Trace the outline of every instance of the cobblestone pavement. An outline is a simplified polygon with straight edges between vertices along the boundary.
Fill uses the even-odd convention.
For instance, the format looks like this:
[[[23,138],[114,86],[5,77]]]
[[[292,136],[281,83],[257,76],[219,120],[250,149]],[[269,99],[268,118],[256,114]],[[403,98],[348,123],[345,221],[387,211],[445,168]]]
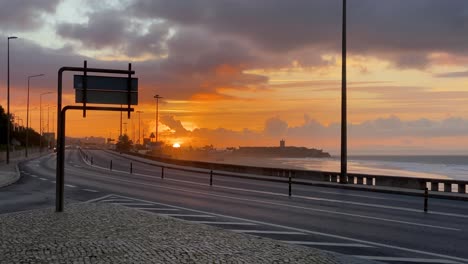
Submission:
[[[36,210],[0,215],[0,263],[144,263],[375,263],[356,258],[306,247],[285,244],[274,240],[230,232],[210,226],[195,224],[114,205],[82,203],[67,206],[65,213],[55,213],[53,208]]]

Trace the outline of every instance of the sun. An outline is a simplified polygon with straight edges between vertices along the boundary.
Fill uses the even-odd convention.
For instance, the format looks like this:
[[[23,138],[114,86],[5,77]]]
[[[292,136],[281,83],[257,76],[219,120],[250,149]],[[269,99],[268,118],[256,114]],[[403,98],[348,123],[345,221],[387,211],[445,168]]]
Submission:
[[[180,143],[176,143],[178,142],[174,143],[172,147],[175,148],[180,148],[181,147]]]

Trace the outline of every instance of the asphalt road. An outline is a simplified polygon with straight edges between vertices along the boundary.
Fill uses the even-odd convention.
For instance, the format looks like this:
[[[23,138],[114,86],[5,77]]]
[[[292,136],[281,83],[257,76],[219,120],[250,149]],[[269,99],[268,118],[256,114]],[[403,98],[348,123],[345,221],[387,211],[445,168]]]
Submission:
[[[166,169],[162,180],[160,167],[142,163],[119,154],[96,150],[86,150],[87,155],[93,158],[93,165],[86,163],[78,150],[68,150],[65,162],[65,192],[66,202],[85,201],[115,203],[202,224],[208,224],[239,232],[268,237],[284,241],[391,263],[468,263],[468,202],[448,200],[429,199],[429,213],[423,213],[423,201],[420,197],[327,188],[293,185],[293,197],[288,197],[288,184],[215,176],[213,180],[213,186],[209,186],[209,174],[188,172]],[[0,213],[15,211],[54,205],[55,185],[55,155],[52,154],[20,164],[21,181],[9,187],[0,189]],[[129,173],[130,161],[133,166],[133,174]],[[108,169],[112,159],[113,171]]]

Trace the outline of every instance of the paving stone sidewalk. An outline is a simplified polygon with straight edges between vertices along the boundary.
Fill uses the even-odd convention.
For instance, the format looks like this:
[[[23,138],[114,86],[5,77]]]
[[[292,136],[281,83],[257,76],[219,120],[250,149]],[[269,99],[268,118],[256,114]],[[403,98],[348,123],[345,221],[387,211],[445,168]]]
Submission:
[[[55,213],[53,208],[36,210],[0,215],[0,263],[143,263],[351,263],[376,263],[361,259],[306,247],[285,244],[275,240],[231,232],[210,226],[195,224],[115,205],[86,203],[67,205],[65,213]]]

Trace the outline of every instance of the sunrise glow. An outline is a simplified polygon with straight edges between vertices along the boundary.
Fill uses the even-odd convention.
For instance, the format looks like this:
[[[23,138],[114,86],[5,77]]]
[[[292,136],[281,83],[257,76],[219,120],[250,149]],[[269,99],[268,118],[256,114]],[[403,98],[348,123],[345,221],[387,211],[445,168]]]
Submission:
[[[323,6],[311,2],[304,8],[299,4],[292,9],[299,14],[306,7],[311,13],[297,20],[272,6],[272,14],[285,14],[274,20],[259,16],[254,6],[246,12],[233,8],[239,15],[227,16],[215,15],[200,21],[202,16],[193,16],[194,22],[183,21],[185,9],[178,5],[169,13],[159,1],[109,1],[95,10],[70,0],[64,0],[51,7],[26,9],[34,19],[4,25],[3,33],[13,32],[19,37],[11,43],[11,110],[18,119],[26,120],[26,98],[25,75],[43,73],[43,77],[31,80],[30,125],[37,131],[56,131],[56,94],[43,95],[40,105],[40,94],[50,91],[55,92],[57,71],[61,66],[81,66],[86,58],[90,67],[126,68],[128,62],[132,62],[139,79],[139,103],[129,120],[125,114],[123,130],[133,142],[142,141],[158,130],[161,141],[172,142],[182,138],[187,146],[202,147],[210,144],[220,148],[248,145],[276,145],[280,138],[286,138],[290,144],[322,148],[339,154],[341,65],[340,48],[340,18],[330,2],[324,1]],[[429,32],[419,29],[427,27],[427,17],[406,17],[414,11],[401,12],[402,19],[397,20],[383,8],[381,16],[364,15],[351,9],[349,17],[348,88],[348,112],[350,153],[426,153],[428,146],[444,153],[459,153],[468,148],[465,138],[468,133],[467,55],[462,44],[466,34],[439,17],[431,21],[440,32]],[[76,137],[96,136],[116,139],[121,132],[120,113],[89,112],[85,119],[79,112],[70,112],[67,118],[67,136]],[[75,96],[71,84],[71,73],[64,77],[64,105],[75,105]],[[222,7],[208,11],[199,6],[193,6],[193,12],[223,14]],[[418,9],[418,4],[408,6],[395,4],[391,10]],[[156,120],[155,93],[161,96],[158,107],[158,126]],[[452,14],[464,10],[460,3],[454,5]],[[6,106],[6,96],[0,96],[0,105]],[[7,83],[3,78],[0,87],[5,92]],[[412,34],[399,33],[399,26]],[[265,28],[276,28],[273,34]],[[5,53],[0,54],[5,61]]]

